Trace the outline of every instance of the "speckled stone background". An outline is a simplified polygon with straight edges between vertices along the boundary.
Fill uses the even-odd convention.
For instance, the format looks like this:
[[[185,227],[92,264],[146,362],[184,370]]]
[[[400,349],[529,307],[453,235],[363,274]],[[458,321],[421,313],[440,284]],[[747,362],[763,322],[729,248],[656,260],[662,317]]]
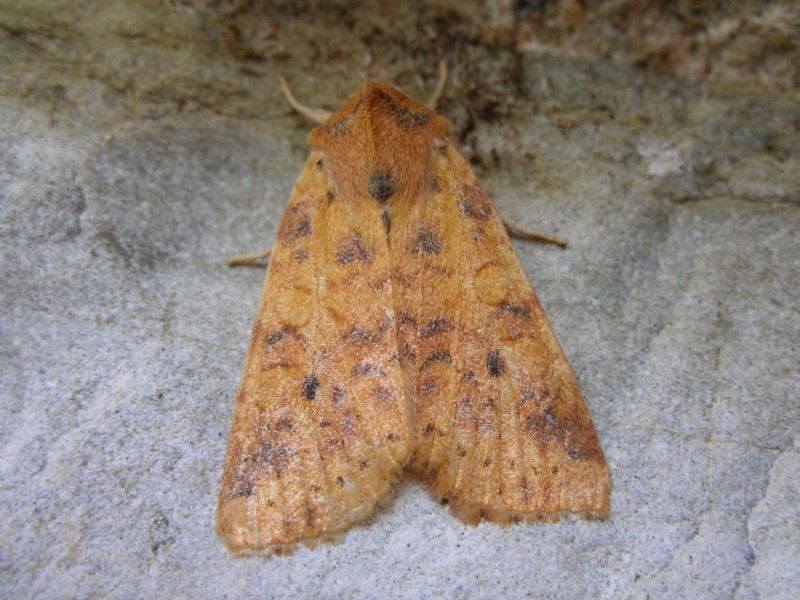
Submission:
[[[392,9],[343,2],[2,1],[0,12],[0,596],[19,598],[251,597],[302,598],[525,598],[800,598],[800,374],[800,112],[797,10],[788,3],[741,3],[747,12],[704,15],[689,11],[637,18],[618,47],[603,27],[619,26],[622,15],[567,1],[546,4],[457,2],[403,3]],[[335,108],[366,74],[391,80],[419,99],[431,93],[439,57],[452,67],[441,109],[495,204],[524,224],[566,237],[569,248],[514,243],[576,372],[609,462],[614,486],[609,520],[528,526],[464,526],[412,479],[400,483],[394,503],[335,543],[300,549],[290,557],[234,559],[214,534],[214,510],[234,398],[264,273],[254,269],[228,269],[224,257],[269,244],[304,156],[308,123],[287,109],[275,77],[285,73],[302,102]]]

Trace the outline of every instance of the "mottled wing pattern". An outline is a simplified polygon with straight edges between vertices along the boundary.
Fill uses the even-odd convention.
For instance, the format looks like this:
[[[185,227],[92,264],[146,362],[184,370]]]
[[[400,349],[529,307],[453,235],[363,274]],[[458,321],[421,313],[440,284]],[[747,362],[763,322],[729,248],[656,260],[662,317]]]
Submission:
[[[448,138],[437,140],[431,191],[414,202],[394,202],[390,236],[401,359],[415,388],[418,442],[410,465],[430,480],[433,494],[449,502],[452,512],[470,524],[486,519],[502,523],[520,520],[557,520],[561,514],[575,513],[588,518],[601,518],[608,514],[610,481],[603,453],[571,368],[522,269],[496,211],[466,163]]]
[[[313,150],[292,193],[278,232],[236,402],[217,510],[217,530],[234,553],[288,553],[297,542],[329,537],[370,516],[406,462],[412,449],[411,411],[397,353],[389,254],[379,206],[370,198],[338,199],[323,163],[324,153]]]
[[[329,537],[370,516],[406,463],[431,480],[432,493],[449,502],[454,513],[466,521],[554,520],[566,512],[597,519],[608,514],[610,482],[604,456],[572,371],[523,272],[493,206],[447,134],[446,121],[386,83],[367,81],[323,124],[308,135],[312,151],[293,192],[278,233],[236,403],[217,514],[217,531],[235,553],[290,551],[297,542]]]

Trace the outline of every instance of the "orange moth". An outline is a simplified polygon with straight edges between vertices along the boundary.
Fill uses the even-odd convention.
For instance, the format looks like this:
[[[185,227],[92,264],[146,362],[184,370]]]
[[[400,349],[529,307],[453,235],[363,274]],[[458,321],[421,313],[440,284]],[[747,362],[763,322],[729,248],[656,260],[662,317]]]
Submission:
[[[300,107],[283,85],[292,106],[321,122],[307,137],[312,150],[293,190],[278,229],[236,402],[217,510],[217,532],[235,554],[291,552],[296,543],[330,539],[371,516],[406,468],[428,481],[432,495],[448,503],[453,514],[467,523],[555,520],[572,512],[584,518],[604,518],[609,510],[610,479],[605,459],[575,377],[513,250],[503,222],[449,134],[446,120],[387,83],[368,80],[334,114]]]

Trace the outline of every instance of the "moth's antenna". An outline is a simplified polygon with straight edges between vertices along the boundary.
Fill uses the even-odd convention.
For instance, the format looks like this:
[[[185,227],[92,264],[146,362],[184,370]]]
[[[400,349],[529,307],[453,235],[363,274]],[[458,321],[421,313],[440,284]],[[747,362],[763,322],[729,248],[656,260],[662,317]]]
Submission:
[[[437,102],[438,102],[443,94],[446,84],[448,76],[448,70],[445,62],[442,59],[439,63],[439,78],[436,89],[430,100],[424,104],[433,110],[435,110]]]
[[[333,114],[329,110],[308,107],[299,103],[292,94],[287,82],[283,76],[279,76],[279,80],[281,88],[291,107],[296,111],[319,124],[323,123]]]

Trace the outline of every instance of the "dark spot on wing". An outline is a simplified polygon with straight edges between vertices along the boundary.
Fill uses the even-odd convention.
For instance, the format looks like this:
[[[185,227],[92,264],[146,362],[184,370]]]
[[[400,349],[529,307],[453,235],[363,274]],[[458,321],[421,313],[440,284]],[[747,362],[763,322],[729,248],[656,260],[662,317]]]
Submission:
[[[342,420],[342,431],[348,436],[354,435],[357,431],[357,425],[358,417],[354,412],[350,410],[345,410]]]
[[[381,371],[380,367],[367,359],[356,364],[351,370],[351,374],[355,377],[362,377],[375,375],[379,375]]]
[[[387,171],[377,171],[370,176],[368,180],[368,191],[370,195],[383,205],[396,191],[396,186],[393,175]]]
[[[423,361],[421,368],[423,368],[428,365],[435,362],[450,363],[452,362],[452,357],[449,351],[443,350],[435,350],[427,355]]]
[[[345,398],[345,393],[342,387],[337,385],[334,388],[331,398],[331,403],[334,408],[340,407]]]
[[[314,373],[309,373],[304,378],[302,384],[302,396],[308,400],[314,400],[317,396],[320,385],[318,378]]]
[[[417,391],[420,396],[425,396],[433,394],[439,389],[441,385],[439,380],[434,377],[422,377],[419,382],[417,387]]]
[[[291,338],[301,342],[303,341],[303,337],[294,326],[284,326],[278,330],[268,334],[265,339],[265,344],[268,346],[272,346],[285,339],[286,338]]]
[[[266,465],[274,474],[277,479],[280,479],[287,470],[291,459],[291,455],[290,446],[282,442],[275,444],[269,441],[263,441],[259,446],[259,455],[256,460],[256,463]]]
[[[228,489],[225,495],[226,500],[232,500],[239,497],[252,495],[255,485],[255,471],[253,470],[247,471],[243,469],[243,472],[248,473],[245,477],[234,482]]]
[[[289,417],[279,418],[275,425],[275,429],[278,431],[293,431],[294,429],[293,421]]]
[[[439,234],[434,228],[430,228],[420,225],[418,228],[417,237],[412,247],[413,254],[419,254],[423,253],[431,255],[437,255],[443,250],[443,242]]]
[[[526,430],[534,437],[539,444],[555,444],[564,450],[567,457],[572,460],[583,460],[603,464],[605,461],[593,428],[590,422],[583,419],[566,418],[562,420],[558,419],[553,407],[546,407],[538,414],[532,414],[527,416],[524,421]]]
[[[345,239],[340,246],[337,252],[336,258],[336,262],[340,264],[349,264],[355,260],[360,261],[366,261],[370,258],[362,243],[362,238],[360,234],[352,234]]]
[[[344,447],[345,443],[344,439],[341,438],[334,435],[325,436],[325,443],[330,450],[334,452],[339,449]]]
[[[528,415],[525,419],[525,426],[527,430],[536,437],[538,442],[545,443],[552,442],[563,437],[563,429],[558,422],[555,412],[551,407],[545,407],[540,414],[534,414]]]
[[[381,212],[381,216],[385,231],[387,235],[390,233],[391,227],[391,215],[385,206]]]
[[[413,314],[407,311],[401,311],[398,316],[398,318],[400,325],[416,325],[416,319]]]
[[[289,241],[308,236],[311,232],[310,219],[309,215],[297,215],[287,214],[280,226],[278,236],[280,239]]]
[[[379,385],[372,389],[372,397],[380,402],[385,402],[394,398],[394,394],[391,388],[384,386]]]
[[[519,403],[523,404],[527,402],[534,402],[538,405],[540,405],[549,398],[550,394],[549,389],[539,386],[533,387],[529,384],[526,384],[523,388],[520,396]]]
[[[572,443],[568,445],[566,455],[572,460],[584,460],[602,464],[605,460],[598,442],[592,438],[590,439],[584,439],[576,440]]]
[[[367,330],[354,326],[352,326],[343,337],[344,341],[352,342],[361,345],[371,344],[376,341],[375,336]]]
[[[305,508],[304,515],[305,513],[305,521],[307,526],[311,527],[316,522],[317,518],[317,513],[315,508],[307,501]]]
[[[487,369],[490,375],[494,377],[500,376],[505,370],[505,361],[498,351],[492,351],[487,356]]]
[[[529,308],[521,304],[515,304],[505,300],[498,303],[498,309],[503,312],[506,312],[526,320],[529,318]]]
[[[293,258],[299,262],[305,261],[308,257],[307,251],[299,247],[293,250],[292,254]]]
[[[415,363],[416,359],[416,354],[409,344],[404,341],[401,345],[400,350],[400,354],[406,363]]]
[[[454,328],[453,322],[447,319],[442,314],[427,323],[420,329],[420,338],[428,338],[439,333],[450,331]]]
[[[484,220],[490,216],[492,212],[490,201],[483,190],[476,186],[461,187],[459,203],[460,210],[464,216],[480,220]]]
[[[459,398],[456,409],[455,422],[456,427],[463,429],[476,429],[478,426],[478,421],[472,400],[469,395],[464,395]]]

